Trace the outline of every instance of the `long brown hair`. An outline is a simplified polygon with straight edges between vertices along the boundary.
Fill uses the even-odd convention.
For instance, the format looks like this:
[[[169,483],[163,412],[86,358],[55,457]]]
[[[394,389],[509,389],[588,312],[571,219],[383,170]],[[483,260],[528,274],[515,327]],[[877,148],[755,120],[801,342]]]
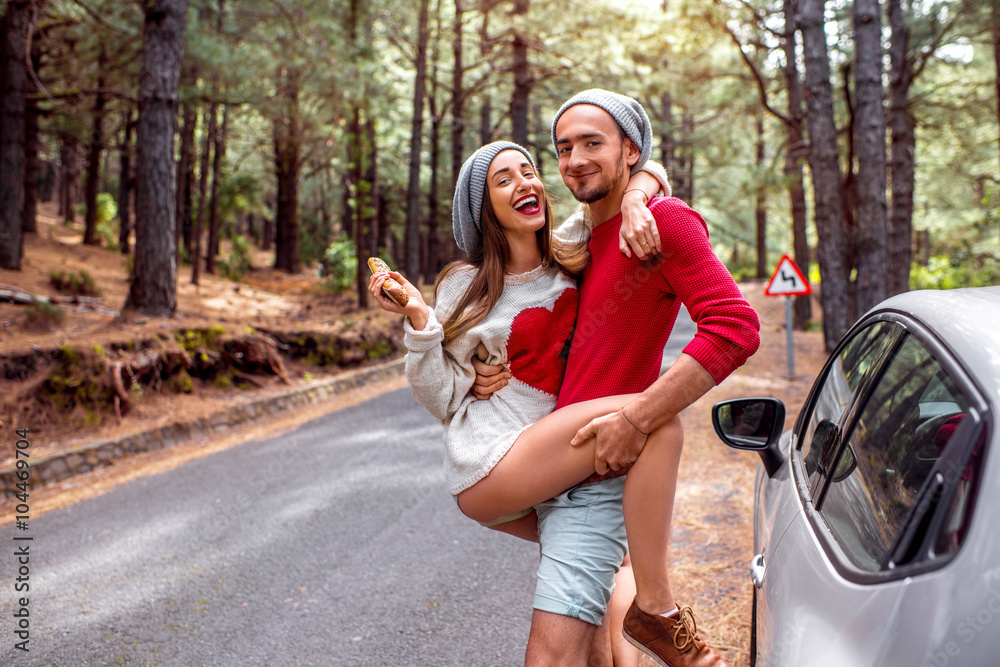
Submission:
[[[460,267],[471,266],[476,269],[473,279],[457,306],[443,323],[445,345],[464,334],[484,319],[499,299],[505,284],[505,268],[510,259],[511,252],[507,237],[498,219],[490,197],[487,191],[481,214],[482,244],[469,255],[468,259],[451,262],[440,273],[435,284],[435,296],[446,277]],[[566,244],[551,236],[552,207],[546,195],[545,202],[545,224],[535,233],[544,266],[555,266],[574,279],[579,277],[589,258],[586,243]]]

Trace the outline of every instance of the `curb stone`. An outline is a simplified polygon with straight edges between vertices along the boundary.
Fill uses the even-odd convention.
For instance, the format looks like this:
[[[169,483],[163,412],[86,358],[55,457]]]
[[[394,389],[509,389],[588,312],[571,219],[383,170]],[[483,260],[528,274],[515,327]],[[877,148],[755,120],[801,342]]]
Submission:
[[[321,401],[367,384],[401,376],[405,371],[405,360],[401,358],[382,365],[351,371],[326,380],[223,410],[211,415],[188,421],[179,421],[141,432],[79,446],[64,452],[55,453],[31,462],[32,485],[36,488],[112,464],[126,455],[151,451],[175,445],[200,435],[209,435],[260,418]],[[0,497],[9,498],[19,493],[16,467],[0,469]]]

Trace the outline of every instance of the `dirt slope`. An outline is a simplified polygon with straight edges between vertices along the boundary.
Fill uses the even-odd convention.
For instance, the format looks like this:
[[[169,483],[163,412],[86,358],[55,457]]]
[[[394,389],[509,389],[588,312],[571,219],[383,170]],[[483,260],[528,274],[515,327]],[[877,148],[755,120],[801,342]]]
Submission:
[[[81,363],[94,362],[98,377],[110,358],[135,360],[140,352],[130,347],[137,341],[158,341],[152,347],[177,348],[177,333],[210,331],[216,340],[231,340],[262,331],[281,337],[308,331],[311,336],[356,340],[395,339],[399,318],[373,308],[358,309],[353,294],[333,296],[324,291],[314,270],[307,268],[294,277],[270,269],[274,253],[255,251],[252,269],[239,283],[202,272],[199,285],[190,284],[190,266],[181,266],[176,316],[168,319],[115,314],[123,306],[128,290],[128,271],[125,256],[105,248],[81,245],[81,224],[68,227],[55,217],[51,204],[44,204],[38,218],[39,234],[27,236],[22,271],[0,270],[0,290],[16,290],[36,295],[59,296],[49,277],[58,271],[79,276],[82,270],[90,274],[100,291],[100,304],[84,304],[91,312],[68,305],[60,323],[31,324],[27,306],[0,302],[0,366],[12,371],[0,374],[0,428],[32,428],[35,457],[101,438],[115,437],[166,423],[179,413],[193,418],[213,413],[222,406],[288,389],[285,379],[294,384],[331,375],[368,361],[357,359],[333,363],[318,354],[297,360],[286,358],[286,379],[265,371],[239,382],[196,378],[181,389],[154,380],[131,388],[126,376],[124,387],[134,389],[131,408],[120,421],[111,406],[67,409],[60,419],[53,408],[42,410],[35,391],[60,360],[60,349],[71,350]],[[382,360],[400,355],[398,349],[387,350],[384,345],[370,356]],[[0,465],[13,454],[6,442],[0,442]],[[79,376],[69,379],[79,394]],[[223,244],[221,256],[228,256],[228,243]],[[106,386],[107,377],[96,378]]]

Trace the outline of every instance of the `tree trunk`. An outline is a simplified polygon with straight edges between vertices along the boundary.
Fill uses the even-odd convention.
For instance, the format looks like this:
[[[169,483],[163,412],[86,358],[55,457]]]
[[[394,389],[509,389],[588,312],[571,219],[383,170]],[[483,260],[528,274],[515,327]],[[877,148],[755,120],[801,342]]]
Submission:
[[[188,0],[149,0],[144,5],[145,11],[140,72],[136,183],[136,240],[131,287],[124,308],[152,316],[172,316],[176,307],[177,269],[174,242],[175,206],[173,148],[181,62],[183,53]]]
[[[484,145],[492,142],[492,105],[491,98],[488,93],[482,96],[482,104],[480,112],[480,144]]]
[[[192,142],[189,148],[189,154],[184,179],[184,188],[181,193],[183,205],[181,222],[182,226],[181,233],[184,245],[188,258],[192,257],[194,253],[194,225],[196,217],[194,204],[195,174],[195,150],[193,133],[197,122],[196,112],[192,122]]]
[[[673,168],[673,149],[672,126],[672,98],[669,91],[664,90],[660,96],[661,115],[660,132],[660,152],[662,165],[669,175],[671,173],[671,185],[673,185],[673,175],[671,171]]]
[[[361,126],[360,106],[356,104],[351,111],[350,120],[348,127],[347,168],[343,170],[343,178],[344,192],[341,221],[344,235],[355,240],[355,250],[356,256],[360,251],[357,241],[357,228],[360,217],[359,212],[359,185],[361,177],[361,146],[360,142]],[[361,275],[359,270],[356,276]]]
[[[376,236],[377,240],[375,246],[378,250],[388,252],[390,257],[396,258],[389,246],[390,239],[389,220],[388,212],[389,208],[387,199],[384,191],[380,190],[377,197],[376,218],[375,222],[376,228]]]
[[[694,125],[694,119],[692,113],[685,111],[682,117],[681,126],[682,143],[683,147],[682,157],[678,162],[678,168],[676,172],[681,183],[682,199],[690,206],[694,206],[694,153],[693,145]]]
[[[844,205],[844,219],[846,244],[845,257],[845,267],[850,277],[856,267],[856,217],[858,197],[856,174],[856,148],[857,142],[855,106],[850,83],[853,78],[852,63],[848,62],[842,66],[842,75],[844,104],[847,117],[846,137],[847,153],[845,161],[845,172],[842,179],[842,194]],[[848,320],[853,320],[855,309],[854,291],[856,284],[849,279],[848,285],[849,295],[849,307]]]
[[[802,34],[804,59],[806,72],[807,110],[810,145],[809,160],[813,183],[815,215],[818,239],[817,252],[822,279],[821,300],[823,314],[824,340],[827,351],[832,351],[848,328],[848,277],[844,262],[844,254],[846,246],[844,231],[844,211],[837,148],[837,132],[834,119],[830,69],[824,25],[824,0],[800,0],[800,11],[797,22]]]
[[[84,245],[98,245],[99,241],[96,235],[96,227],[98,219],[97,196],[99,187],[101,154],[103,146],[103,121],[106,99],[102,91],[106,85],[104,76],[107,65],[107,54],[102,46],[98,57],[97,70],[97,92],[94,103],[91,139],[88,152],[86,181],[85,186],[85,199],[86,209],[83,241]]]
[[[39,125],[41,114],[38,97],[39,91],[34,78],[29,74],[25,80],[25,145],[24,168],[24,197],[21,215],[23,233],[37,233],[36,209],[39,180],[39,168],[38,155],[40,146],[39,137]],[[30,50],[31,67],[37,75],[42,66],[41,40],[37,31],[32,36]]]
[[[208,208],[208,198],[207,193],[210,164],[210,156],[214,144],[217,127],[216,118],[217,104],[214,100],[210,104],[206,120],[207,130],[200,159],[198,190],[199,199],[197,216],[192,233],[193,237],[192,250],[190,260],[192,269],[191,276],[191,284],[199,285],[202,253],[202,240]]]
[[[515,27],[512,32],[512,69],[514,77],[514,82],[510,110],[512,129],[512,141],[526,147],[529,143],[528,118],[529,100],[533,82],[528,55],[528,45],[526,37]],[[529,8],[529,0],[514,0],[514,6],[510,13],[512,17],[517,16],[526,16]],[[514,25],[527,25],[527,22],[514,19]]]
[[[855,51],[855,79],[857,112],[858,188],[858,204],[856,228],[857,276],[856,312],[859,316],[885,299],[888,293],[887,211],[886,194],[886,130],[882,73],[881,26],[879,0],[854,0]]]
[[[350,226],[347,232],[355,241],[355,254],[358,260],[356,270],[356,293],[359,307],[363,308],[367,306],[367,294],[364,287],[367,283],[364,276],[368,272],[366,261],[368,254],[366,246],[366,235],[362,211],[365,206],[365,190],[363,182],[363,171],[364,151],[361,112],[360,106],[355,106],[351,127],[351,139],[350,162],[351,185],[350,192],[353,196],[347,203],[350,211]]]
[[[20,271],[23,252],[22,214],[24,198],[25,110],[25,88],[27,75],[27,45],[32,29],[35,8],[30,0],[9,0],[2,28],[3,50],[0,97],[0,268]]]
[[[423,274],[428,282],[433,282],[440,268],[440,241],[438,235],[439,201],[439,147],[441,117],[436,114],[436,110],[432,108],[431,112],[432,118],[430,141],[430,179],[428,195],[427,252]]]
[[[465,126],[464,113],[465,94],[463,79],[464,72],[463,59],[463,17],[464,9],[462,0],[455,0],[455,14],[453,26],[453,51],[454,61],[452,82],[451,123],[451,154],[452,174],[451,191],[454,192],[462,164],[465,158],[464,151],[464,130]]]
[[[292,68],[284,68],[284,76],[279,78],[280,85],[279,94],[284,107],[274,120],[274,136],[277,189],[277,201],[275,225],[275,259],[274,268],[290,273],[298,273],[300,269],[298,246],[299,223],[298,214],[298,181],[300,166],[301,142],[301,122],[298,104],[299,82],[299,70]]]
[[[220,185],[221,162],[226,150],[226,140],[228,121],[228,107],[223,106],[221,127],[217,128],[214,142],[211,192],[209,216],[209,229],[208,250],[206,256],[206,273],[214,274],[215,259],[219,253],[220,222],[218,215],[218,207],[220,192]]]
[[[368,296],[367,287],[370,274],[366,261],[367,257],[378,253],[378,246],[371,242],[376,235],[375,222],[377,195],[377,155],[375,121],[369,109],[365,109],[364,121],[358,126],[355,179],[357,183],[355,198],[356,204],[354,215],[356,220],[355,249],[358,258],[356,280],[358,304],[359,308],[366,308],[368,304]]]
[[[274,233],[274,222],[269,216],[262,216],[260,249],[266,251],[270,250]]]
[[[763,117],[763,111],[759,111],[757,117],[756,169],[757,173],[757,184],[755,202],[756,234],[757,278],[765,279],[769,276],[767,261],[767,246],[766,242],[767,220],[766,212],[767,198],[767,189],[764,180],[764,174],[766,169],[765,160],[764,126]]]
[[[226,111],[224,106],[222,128],[217,128],[212,139],[213,145],[212,178],[209,211],[207,252],[205,258],[205,273],[214,274],[215,260],[219,252],[219,235],[218,202],[221,161],[225,151]],[[225,0],[217,0],[218,8],[216,16],[216,37],[221,39],[224,31]],[[212,79],[212,96],[213,100],[212,121],[215,122],[220,88],[217,75],[213,74]]]
[[[438,235],[439,197],[438,188],[440,153],[440,127],[443,119],[438,107],[438,69],[439,59],[438,40],[434,40],[431,61],[430,91],[428,97],[428,103],[431,122],[429,156],[430,178],[428,197],[427,241],[422,273],[427,282],[433,282],[440,267],[440,242]],[[436,0],[434,11],[437,35],[441,32],[440,0]]]
[[[405,241],[406,245],[406,269],[412,277],[418,276],[421,268],[419,219],[420,213],[420,175],[423,123],[423,109],[426,86],[426,70],[428,35],[428,10],[429,0],[420,0],[419,11],[416,61],[415,66],[416,72],[409,163],[409,174],[407,194],[407,208]]]
[[[79,142],[77,138],[69,133],[60,136],[61,141],[60,156],[61,165],[60,202],[60,215],[64,218],[64,222],[68,227],[75,222],[75,204],[77,200],[79,175],[80,169]]]
[[[130,250],[131,216],[130,196],[133,188],[133,180],[131,162],[131,148],[132,134],[136,124],[132,115],[132,109],[128,106],[124,118],[124,128],[120,156],[118,209],[119,225],[119,249],[122,254],[129,254]]]
[[[998,109],[998,118],[1000,118],[1000,3],[994,1],[992,4],[991,23],[996,76],[997,101]]]
[[[915,170],[915,121],[910,113],[908,95],[912,80],[911,63],[907,55],[909,36],[901,0],[889,0],[888,11],[891,30],[890,49],[890,82],[888,119],[891,136],[890,169],[891,177],[891,204],[889,216],[888,247],[888,296],[908,291],[912,253],[911,243]],[[995,38],[1000,34],[995,23]],[[1000,60],[1000,49],[996,54]]]
[[[805,155],[805,144],[803,132],[801,82],[797,66],[798,59],[795,35],[796,27],[795,20],[797,0],[784,0],[783,7],[785,26],[782,44],[785,57],[784,73],[788,106],[788,145],[785,159],[784,172],[788,188],[792,222],[794,257],[796,264],[805,275],[809,274],[810,261],[807,232],[806,207],[801,158]],[[794,298],[794,311],[795,329],[804,330],[812,317],[812,304],[810,296],[799,296]]]
[[[193,198],[194,163],[193,159],[195,135],[195,128],[197,121],[196,104],[190,99],[183,103],[182,125],[180,144],[180,152],[177,167],[176,210],[176,225],[175,240],[178,253],[177,261],[180,266],[180,248],[183,246],[189,258],[192,254]],[[182,87],[187,88],[193,87],[197,79],[197,71],[192,67],[185,67],[182,76]]]
[[[380,248],[378,236],[377,224],[380,202],[378,176],[378,154],[376,120],[372,115],[366,114],[364,126],[364,131],[369,158],[366,162],[364,176],[363,176],[367,191],[364,198],[364,206],[361,213],[362,226],[367,230],[370,241],[368,246],[373,254],[377,254]],[[367,297],[367,276],[365,276],[364,283]]]

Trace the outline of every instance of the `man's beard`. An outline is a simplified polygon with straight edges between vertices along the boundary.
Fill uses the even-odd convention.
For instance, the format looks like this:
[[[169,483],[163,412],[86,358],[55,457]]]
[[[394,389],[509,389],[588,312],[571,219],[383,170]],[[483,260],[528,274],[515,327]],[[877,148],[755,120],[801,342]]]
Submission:
[[[624,155],[624,148],[621,149],[616,166],[615,172],[610,178],[606,177],[596,184],[588,188],[584,187],[580,187],[572,191],[575,198],[582,203],[590,204],[601,200],[607,196],[612,190],[620,185],[624,179],[625,166]]]

